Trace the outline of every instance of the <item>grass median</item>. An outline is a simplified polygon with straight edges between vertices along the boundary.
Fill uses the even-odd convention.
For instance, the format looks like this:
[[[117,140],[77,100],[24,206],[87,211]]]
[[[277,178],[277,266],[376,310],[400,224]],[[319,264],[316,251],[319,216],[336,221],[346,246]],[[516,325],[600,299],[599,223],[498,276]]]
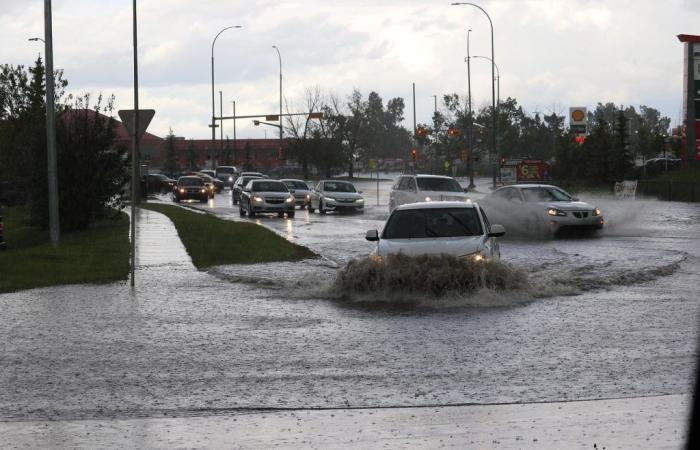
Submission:
[[[25,211],[22,207],[3,208],[0,212],[5,225],[5,238],[8,248],[0,253],[0,293],[40,287],[69,284],[103,283],[127,279],[129,271],[129,217],[122,212],[113,220],[107,219],[96,222],[89,230],[62,234],[59,247],[55,248],[50,244],[47,231],[27,224],[25,220]]]
[[[141,208],[152,210],[164,214],[173,222],[182,241],[195,266],[201,270],[217,265],[232,264],[244,264],[283,261],[295,261],[318,256],[305,247],[292,243],[273,232],[257,224],[224,220],[207,213],[203,214],[178,206],[152,203],[142,204]]]

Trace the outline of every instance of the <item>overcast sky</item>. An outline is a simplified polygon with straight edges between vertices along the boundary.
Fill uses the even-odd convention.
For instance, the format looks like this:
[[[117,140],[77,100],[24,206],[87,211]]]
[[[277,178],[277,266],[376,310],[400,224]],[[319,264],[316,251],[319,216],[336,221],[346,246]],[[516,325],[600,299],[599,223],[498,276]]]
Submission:
[[[285,99],[293,108],[301,106],[305,89],[317,85],[324,92],[346,98],[355,87],[365,95],[376,90],[385,101],[400,96],[406,101],[405,126],[412,127],[412,83],[416,83],[417,122],[429,122],[433,109],[433,94],[466,93],[466,30],[471,29],[471,55],[490,56],[490,28],[485,14],[471,6],[450,6],[450,1],[382,0],[139,0],[138,4],[140,107],[157,110],[149,131],[163,137],[171,127],[178,136],[205,138],[210,136],[211,98],[211,44],[218,30],[233,24],[244,28],[225,31],[215,44],[216,110],[220,110],[218,90],[223,91],[224,114],[230,114],[235,99],[238,115],[272,113],[279,111],[279,62],[273,44],[281,50]],[[677,34],[700,34],[700,0],[588,0],[568,1],[486,0],[478,2],[492,17],[495,36],[495,59],[501,73],[500,97],[515,97],[527,112],[567,113],[570,106],[594,107],[597,102],[654,106],[677,123],[681,106],[683,53]],[[132,2],[128,0],[53,0],[54,66],[64,69],[71,94],[99,93],[116,95],[117,109],[133,108]],[[0,64],[29,65],[44,50],[42,42],[28,42],[29,37],[43,37],[43,0],[0,0]],[[477,108],[491,102],[490,65],[486,59],[472,59],[472,95]],[[276,135],[273,127],[253,127],[251,120],[238,120],[238,138],[257,138]],[[232,135],[232,122],[224,124],[224,135]]]

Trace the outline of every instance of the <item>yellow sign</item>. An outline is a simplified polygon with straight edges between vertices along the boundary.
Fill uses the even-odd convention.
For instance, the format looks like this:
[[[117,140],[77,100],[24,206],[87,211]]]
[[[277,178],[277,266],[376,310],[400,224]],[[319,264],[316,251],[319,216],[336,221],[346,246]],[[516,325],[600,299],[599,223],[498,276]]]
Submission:
[[[370,171],[375,171],[377,167],[377,163],[376,160],[372,159],[371,158],[368,162],[368,166]]]

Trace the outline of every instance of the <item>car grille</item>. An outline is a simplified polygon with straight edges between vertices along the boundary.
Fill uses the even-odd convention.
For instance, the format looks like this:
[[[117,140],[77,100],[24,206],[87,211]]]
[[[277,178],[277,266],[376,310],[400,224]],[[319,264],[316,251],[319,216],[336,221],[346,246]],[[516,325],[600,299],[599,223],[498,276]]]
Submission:
[[[265,201],[270,204],[281,204],[286,200],[283,198],[278,198],[272,197],[274,198],[265,198]]]
[[[355,199],[338,199],[337,201],[341,203],[354,203],[355,201]]]
[[[573,215],[578,218],[587,218],[589,213],[587,212],[573,212]]]

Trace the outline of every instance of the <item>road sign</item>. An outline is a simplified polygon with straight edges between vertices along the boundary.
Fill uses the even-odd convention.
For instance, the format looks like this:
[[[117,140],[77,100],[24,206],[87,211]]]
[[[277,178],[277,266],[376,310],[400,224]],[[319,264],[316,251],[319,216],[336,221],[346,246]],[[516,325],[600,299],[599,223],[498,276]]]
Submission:
[[[321,112],[311,112],[313,113],[309,113],[308,118],[311,119],[320,119],[323,117],[323,113]]]
[[[155,110],[149,109],[139,109],[139,122],[138,127],[134,128],[135,114],[136,110],[131,110],[119,110],[118,113],[124,125],[127,129],[130,135],[133,136],[135,130],[138,140],[142,137],[151,121],[155,113]]]
[[[585,125],[587,122],[587,118],[586,107],[570,107],[570,111],[569,120],[570,125]]]
[[[582,125],[572,124],[570,127],[571,132],[575,134],[585,134],[586,132],[586,125]]]
[[[265,118],[265,120],[270,121],[275,121],[279,120],[279,116],[277,115],[266,115]]]
[[[375,171],[377,168],[377,164],[376,160],[372,159],[371,158],[368,162],[368,167],[370,171]]]

